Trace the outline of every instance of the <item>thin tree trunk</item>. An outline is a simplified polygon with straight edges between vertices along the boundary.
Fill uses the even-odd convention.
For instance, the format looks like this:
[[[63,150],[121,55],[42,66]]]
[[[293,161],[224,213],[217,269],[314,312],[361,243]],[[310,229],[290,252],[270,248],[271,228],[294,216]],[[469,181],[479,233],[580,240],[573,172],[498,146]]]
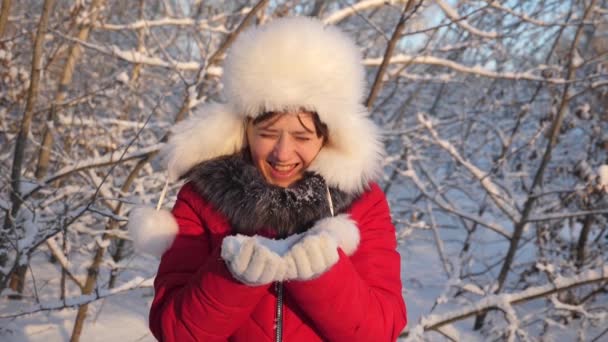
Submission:
[[[74,42],[71,46],[64,67],[55,97],[54,101],[49,110],[47,117],[47,124],[44,130],[43,137],[38,158],[38,162],[36,172],[36,178],[40,179],[44,177],[47,173],[50,161],[50,155],[52,148],[53,140],[52,123],[56,118],[59,105],[64,101],[67,95],[67,90],[72,81],[75,67],[82,53],[80,43]],[[76,38],[80,41],[87,41],[92,27],[96,21],[104,0],[93,0],[90,9],[90,19],[87,24],[82,26]]]
[[[0,14],[0,38],[4,37],[5,30],[8,22],[8,18],[9,16],[12,3],[12,0],[3,0],[2,3],[2,8]]]
[[[90,294],[95,287],[99,270],[99,266],[102,262],[104,253],[106,248],[101,246],[98,246],[92,263],[87,272],[87,278],[83,289],[82,294]],[[69,342],[75,342],[79,341],[82,331],[88,308],[88,303],[80,306],[77,314],[71,337]],[[105,241],[108,237],[105,233],[101,241]]]
[[[29,133],[39,90],[41,72],[44,37],[46,34],[49,19],[56,0],[45,0],[37,30],[32,59],[30,82],[25,109],[15,146],[15,150],[11,173],[11,190],[10,199],[12,204],[11,209],[6,215],[3,228],[2,237],[0,241],[0,248],[2,251],[0,255],[0,267],[5,268],[8,261],[7,249],[8,241],[8,229],[17,229],[14,225],[14,220],[23,202],[20,192],[20,187],[22,167]],[[0,273],[0,292],[6,287],[6,283],[8,279],[8,274]],[[15,283],[21,293],[23,285],[22,279],[20,283]]]
[[[585,249],[587,242],[590,230],[594,221],[594,215],[589,215],[585,217],[582,229],[579,238],[577,245],[576,252],[576,264],[578,268],[582,268],[585,258]]]
[[[133,169],[125,181],[121,188],[121,193],[126,193],[137,176],[139,171],[151,160],[155,157],[155,154],[151,154],[145,158],[140,160]],[[122,258],[122,251],[124,247],[124,240],[122,239],[117,242],[117,251],[113,256],[114,262],[119,262]],[[111,220],[109,226],[108,224],[107,230],[112,230],[118,228],[118,222],[114,220]],[[109,289],[114,287],[117,276],[113,273],[110,278],[109,283]],[[122,208],[122,202],[119,202],[112,212],[116,215],[119,214]]]
[[[502,291],[519,245],[519,242],[528,223],[527,221],[531,214],[537,197],[533,195],[536,188],[542,185],[544,173],[547,166],[551,159],[551,154],[553,149],[557,142],[562,123],[567,112],[570,99],[569,89],[571,83],[569,82],[564,85],[559,110],[552,123],[550,134],[550,138],[542,158],[541,163],[536,173],[527,198],[520,220],[515,225],[514,230],[506,256],[498,276],[497,283],[496,294]],[[570,56],[567,79],[571,82],[575,78],[578,65],[575,65],[573,56],[583,32],[584,25],[580,23],[570,49]],[[585,10],[582,23],[586,22],[595,5],[598,0],[592,0]],[[476,317],[474,325],[474,329],[479,330],[483,325],[486,314],[484,313]]]
[[[127,192],[138,171],[150,160],[150,157],[146,157],[138,162],[121,188],[121,193]],[[118,263],[123,257],[123,251],[125,244],[125,239],[118,239],[116,242],[116,249],[112,256],[115,263]],[[129,82],[131,88],[136,88],[142,67],[142,63],[139,63],[134,66]],[[145,35],[146,29],[143,27],[138,30],[138,52],[145,52]],[[144,21],[145,15],[145,0],[140,0],[139,6],[139,19]],[[113,271],[110,276],[108,287],[112,289],[115,285],[117,278],[117,274]],[[114,215],[119,215],[122,208],[122,202],[119,202],[113,210]],[[122,111],[123,115],[128,115],[131,108],[131,104],[130,100]],[[118,227],[116,220],[110,220],[110,226],[106,229],[114,229]]]
[[[408,16],[406,16],[407,12],[411,9],[415,2],[415,0],[409,0],[406,5],[405,5],[398,23],[387,46],[382,62],[376,75],[375,80],[371,88],[370,93],[366,101],[366,107],[370,110],[382,86],[382,79],[388,66],[395,47],[403,31]]]
[[[60,300],[65,300],[66,296],[66,283],[67,271],[64,266],[63,268],[62,266],[62,270],[60,282]],[[63,230],[62,239],[62,248],[63,254],[67,256],[68,252],[67,243],[67,227]]]

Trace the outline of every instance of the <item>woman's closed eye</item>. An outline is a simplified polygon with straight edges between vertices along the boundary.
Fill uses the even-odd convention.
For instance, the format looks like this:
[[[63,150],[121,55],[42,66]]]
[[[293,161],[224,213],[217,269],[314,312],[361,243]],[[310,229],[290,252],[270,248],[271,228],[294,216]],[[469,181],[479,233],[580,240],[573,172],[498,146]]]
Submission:
[[[306,136],[297,136],[294,138],[298,141],[303,142],[310,141],[311,139],[310,137]]]

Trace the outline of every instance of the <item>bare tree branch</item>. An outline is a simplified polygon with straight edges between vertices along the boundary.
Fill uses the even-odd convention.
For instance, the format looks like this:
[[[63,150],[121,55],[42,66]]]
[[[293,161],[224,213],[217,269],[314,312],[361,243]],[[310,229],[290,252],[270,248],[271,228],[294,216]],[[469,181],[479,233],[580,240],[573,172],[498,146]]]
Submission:
[[[520,304],[574,288],[601,282],[608,280],[608,265],[601,268],[587,271],[577,276],[569,277],[561,277],[556,280],[555,284],[548,284],[541,286],[531,287],[521,292],[515,293],[501,294],[485,297],[481,299],[473,305],[469,305],[457,310],[443,314],[431,315],[421,318],[418,324],[406,330],[401,336],[406,336],[414,334],[418,334],[422,331],[435,330],[443,326],[492,310],[498,309],[502,306]]]
[[[498,37],[498,35],[495,31],[489,32],[483,31],[476,28],[470,25],[466,20],[461,20],[460,16],[456,10],[450,4],[443,0],[435,0],[435,2],[442,10],[447,17],[459,26],[466,30],[468,32],[472,34],[483,38],[494,39]]]
[[[146,279],[142,277],[135,277],[135,278],[118,287],[111,289],[102,289],[94,293],[68,298],[61,300],[51,301],[35,305],[25,310],[16,313],[0,314],[0,319],[13,318],[43,311],[56,310],[62,310],[68,308],[89,304],[98,300],[134,290],[145,288],[151,288],[153,285],[154,278],[150,278]]]
[[[2,8],[0,14],[0,37],[1,39],[4,35],[8,21],[9,16],[11,8],[11,4],[12,0],[3,0],[2,3]]]

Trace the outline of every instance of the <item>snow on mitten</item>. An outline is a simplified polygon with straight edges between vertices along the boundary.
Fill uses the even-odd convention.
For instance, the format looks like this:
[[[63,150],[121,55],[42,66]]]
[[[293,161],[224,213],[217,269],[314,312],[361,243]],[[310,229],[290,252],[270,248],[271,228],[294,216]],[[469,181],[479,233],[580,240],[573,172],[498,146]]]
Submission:
[[[282,257],[257,241],[257,237],[251,237],[238,234],[237,235],[225,237],[222,242],[221,255],[232,275],[238,280],[247,285],[256,286],[284,280],[286,268],[286,264]]]

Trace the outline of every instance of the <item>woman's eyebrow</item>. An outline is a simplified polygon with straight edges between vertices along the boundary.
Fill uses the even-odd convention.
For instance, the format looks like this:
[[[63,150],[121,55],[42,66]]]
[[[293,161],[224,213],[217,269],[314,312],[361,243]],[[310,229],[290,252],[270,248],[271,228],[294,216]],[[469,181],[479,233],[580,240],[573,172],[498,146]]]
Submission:
[[[259,130],[262,131],[267,132],[271,132],[275,133],[279,131],[278,129],[271,127],[268,126],[264,127],[259,127]]]

